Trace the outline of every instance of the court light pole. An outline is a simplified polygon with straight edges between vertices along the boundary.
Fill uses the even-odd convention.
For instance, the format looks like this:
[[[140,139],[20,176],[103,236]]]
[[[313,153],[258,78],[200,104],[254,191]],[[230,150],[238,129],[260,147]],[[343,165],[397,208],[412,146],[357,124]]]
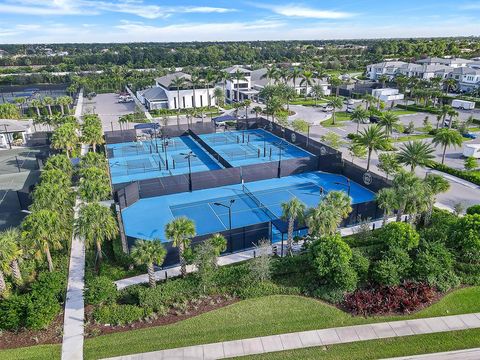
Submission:
[[[347,187],[348,193],[349,198],[350,196],[351,184],[350,179],[347,178],[347,183],[338,182],[334,182],[334,184],[343,186]]]
[[[188,162],[189,176],[189,191],[192,192],[192,187],[191,168],[191,158],[196,158],[197,156],[192,152],[194,151],[191,151],[187,153],[180,153],[180,155],[184,156],[185,160],[186,158]]]
[[[283,141],[276,144],[274,144],[279,150],[279,159],[278,164],[277,177],[280,178],[281,176],[281,168],[282,152],[286,147]]]
[[[230,251],[231,253],[232,241],[232,233],[231,235],[232,227],[232,207],[235,202],[235,199],[231,199],[228,206],[224,204],[219,202],[215,202],[214,205],[224,207],[228,209],[229,213],[229,237]]]

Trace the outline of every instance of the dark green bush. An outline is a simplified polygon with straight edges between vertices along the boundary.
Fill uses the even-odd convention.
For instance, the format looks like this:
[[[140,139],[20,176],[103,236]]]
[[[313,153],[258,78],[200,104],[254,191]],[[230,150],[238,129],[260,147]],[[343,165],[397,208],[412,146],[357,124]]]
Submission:
[[[476,214],[472,215],[467,215],[459,219],[453,228],[450,235],[448,244],[455,252],[459,261],[480,265],[480,214]]]
[[[370,260],[365,256],[364,255],[361,250],[357,249],[352,249],[352,258],[351,263],[353,268],[357,274],[359,283],[365,283],[368,281],[368,277],[370,265]]]
[[[103,305],[95,308],[92,314],[93,318],[96,322],[101,324],[120,325],[127,325],[139,320],[141,320],[151,315],[152,313],[151,309],[147,309],[133,305],[122,305],[112,304],[110,305]]]
[[[419,235],[417,232],[410,224],[402,222],[393,222],[388,224],[379,232],[378,237],[387,247],[399,247],[408,251],[412,249],[417,247],[419,242]]]
[[[470,207],[466,210],[466,213],[469,215],[480,214],[480,204],[476,205],[474,205]]]
[[[88,278],[86,284],[85,299],[86,303],[94,305],[111,303],[115,301],[118,294],[117,289],[115,285],[108,277],[102,276]]]
[[[433,169],[441,171],[450,174],[468,181],[473,183],[477,185],[480,185],[480,173],[478,172],[471,172],[463,170],[455,169],[439,163],[433,162],[432,163],[428,165]]]
[[[401,281],[407,278],[412,265],[412,262],[407,252],[404,248],[396,247],[392,247],[382,253],[382,258],[375,263],[372,268],[372,280],[381,285],[385,285],[390,286],[399,285]]]
[[[196,278],[192,276],[186,277],[188,278],[169,280],[160,284],[154,288],[140,288],[138,293],[139,305],[144,308],[149,308],[158,309],[162,307],[169,307],[176,303],[181,303],[196,298],[200,295],[199,291],[198,282]]]
[[[26,315],[26,303],[28,300],[28,296],[24,295],[18,295],[14,294],[9,297],[0,301],[0,330],[17,330],[24,326]]]
[[[463,284],[480,286],[480,265],[476,264],[471,264],[467,263],[457,262],[455,265],[455,270],[457,274],[460,278]]]
[[[46,329],[61,311],[61,307],[58,301],[52,293],[44,292],[36,292],[32,293],[26,307],[26,315],[25,326],[30,329],[35,330]]]

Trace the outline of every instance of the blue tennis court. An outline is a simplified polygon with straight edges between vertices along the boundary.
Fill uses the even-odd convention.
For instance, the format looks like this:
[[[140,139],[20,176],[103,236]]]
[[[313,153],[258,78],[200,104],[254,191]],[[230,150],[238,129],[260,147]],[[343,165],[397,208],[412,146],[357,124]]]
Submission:
[[[321,188],[327,193],[334,190],[346,191],[347,179],[340,175],[318,172],[311,172],[280,178],[259,181],[241,185],[241,184],[197,191],[190,193],[173,194],[159,197],[142,199],[122,211],[126,234],[136,238],[147,239],[158,238],[164,241],[169,241],[165,238],[164,231],[165,225],[176,217],[185,216],[193,220],[196,226],[197,235],[204,235],[227,230],[229,226],[228,209],[218,204],[229,205],[231,200],[235,200],[232,206],[232,229],[270,221],[281,216],[282,212],[281,204],[297,196],[308,207],[316,207],[321,200]],[[350,182],[350,194],[353,204],[374,200],[374,193],[354,182]]]
[[[188,161],[183,154],[192,151],[196,156],[191,158],[191,168],[192,172],[196,172],[219,169],[223,167],[212,157],[197,143],[190,136],[174,137],[165,142],[160,139],[148,141],[141,141],[108,145],[110,156],[109,162],[112,179],[112,183],[115,184],[140,180],[188,173]]]
[[[246,165],[277,161],[281,158],[286,159],[299,158],[312,156],[312,154],[262,129],[254,129],[256,130],[232,131],[198,135],[202,140],[234,167]]]

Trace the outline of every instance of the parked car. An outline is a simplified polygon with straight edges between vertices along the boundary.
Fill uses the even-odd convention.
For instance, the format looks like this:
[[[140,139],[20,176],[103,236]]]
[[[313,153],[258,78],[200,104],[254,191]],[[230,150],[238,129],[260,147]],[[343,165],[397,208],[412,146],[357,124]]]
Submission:
[[[477,137],[477,135],[472,133],[465,133],[467,134],[463,134],[463,137],[471,139],[476,139]]]
[[[322,108],[323,111],[325,112],[329,112],[333,111],[333,107],[329,105],[324,105]]]

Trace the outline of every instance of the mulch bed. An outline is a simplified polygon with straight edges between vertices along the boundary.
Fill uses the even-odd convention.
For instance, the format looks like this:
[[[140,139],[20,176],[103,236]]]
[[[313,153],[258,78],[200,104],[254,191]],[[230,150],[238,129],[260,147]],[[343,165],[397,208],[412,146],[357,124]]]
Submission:
[[[219,295],[217,296],[211,296],[196,304],[195,306],[190,303],[187,308],[187,310],[181,313],[177,310],[171,308],[166,315],[153,319],[143,321],[139,321],[125,326],[115,326],[98,324],[93,321],[92,316],[93,306],[88,306],[85,308],[87,321],[85,331],[86,337],[92,337],[107,334],[145,328],[161,326],[172,324],[214,310],[230,305],[239,301],[239,298],[229,298]]]
[[[63,334],[63,312],[57,316],[57,317],[49,327],[48,329],[35,331],[33,330],[22,330],[18,332],[0,331],[0,350],[47,344],[56,344],[61,343]]]

